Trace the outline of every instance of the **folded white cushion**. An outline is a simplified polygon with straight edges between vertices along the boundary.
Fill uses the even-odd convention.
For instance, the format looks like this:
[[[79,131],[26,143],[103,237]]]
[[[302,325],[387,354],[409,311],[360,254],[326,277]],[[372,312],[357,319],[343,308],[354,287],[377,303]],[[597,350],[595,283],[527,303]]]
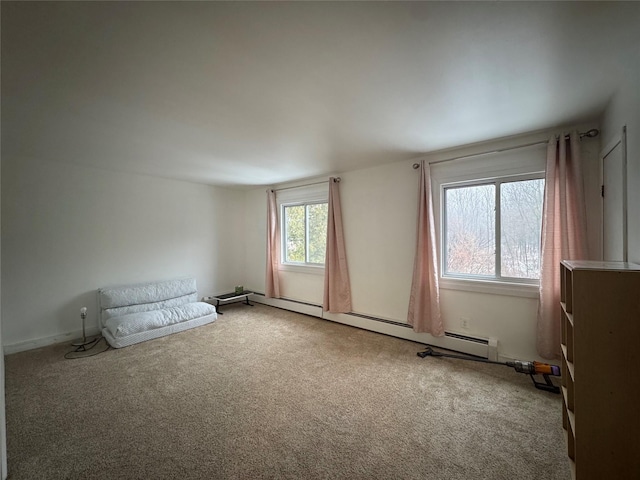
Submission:
[[[196,293],[197,291],[195,278],[185,278],[180,279],[142,284],[104,288],[100,289],[100,294],[101,308],[106,309],[127,306],[152,303]]]
[[[105,328],[107,328],[113,337],[123,337],[129,335],[183,322],[215,313],[215,307],[207,303],[201,302],[195,302],[179,306],[167,308],[159,310],[127,314],[110,318],[105,323]]]
[[[102,319],[105,323],[109,318],[114,317],[122,316],[127,314],[144,312],[180,306],[198,301],[196,292],[181,297],[173,298],[152,303],[147,303],[130,305],[112,308],[104,308],[102,312]]]

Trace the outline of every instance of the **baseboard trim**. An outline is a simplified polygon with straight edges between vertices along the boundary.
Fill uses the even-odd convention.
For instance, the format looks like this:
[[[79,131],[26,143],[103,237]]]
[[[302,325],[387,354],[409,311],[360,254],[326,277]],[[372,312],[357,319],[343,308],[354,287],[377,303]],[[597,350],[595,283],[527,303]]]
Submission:
[[[285,298],[268,298],[263,295],[265,294],[255,293],[251,297],[252,301],[279,308],[320,318],[322,318],[322,306]]]
[[[3,354],[7,355],[35,349],[59,343],[70,343],[82,337],[82,330],[72,332],[45,337],[42,337],[37,339],[10,344],[3,346]],[[90,327],[85,330],[87,336],[92,336],[100,333],[100,329],[96,327]]]
[[[469,337],[455,332],[448,332],[444,337],[435,337],[427,333],[415,333],[410,325],[389,319],[380,318],[354,312],[341,314],[334,314],[322,311],[322,306],[285,298],[266,298],[262,293],[255,293],[251,299],[256,302],[295,312],[304,314],[362,329],[424,344],[493,360],[497,360],[497,339],[481,339]]]
[[[417,333],[413,331],[410,325],[393,320],[375,317],[369,315],[352,312],[344,314],[334,314],[327,312],[323,312],[321,305],[285,298],[266,298],[263,293],[257,292],[251,295],[251,301],[327,320],[362,329],[424,344],[495,360],[499,358],[496,338],[481,340],[450,332],[443,337],[434,337],[427,333]],[[3,355],[8,355],[60,343],[70,343],[82,336],[82,330],[11,344],[3,345]],[[97,335],[101,330],[97,327],[88,327],[86,331],[87,336]]]

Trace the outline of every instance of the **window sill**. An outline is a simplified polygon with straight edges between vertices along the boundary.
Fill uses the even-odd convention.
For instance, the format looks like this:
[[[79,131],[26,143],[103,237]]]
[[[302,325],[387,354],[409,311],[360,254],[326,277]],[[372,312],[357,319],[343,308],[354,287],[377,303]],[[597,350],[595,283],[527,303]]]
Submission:
[[[539,298],[539,286],[534,284],[525,284],[501,282],[495,281],[452,278],[440,278],[440,288],[444,289],[466,291],[499,295],[513,296],[529,298]]]
[[[279,267],[280,271],[300,273],[309,274],[320,275],[324,275],[325,266],[301,265],[289,264],[281,263]]]

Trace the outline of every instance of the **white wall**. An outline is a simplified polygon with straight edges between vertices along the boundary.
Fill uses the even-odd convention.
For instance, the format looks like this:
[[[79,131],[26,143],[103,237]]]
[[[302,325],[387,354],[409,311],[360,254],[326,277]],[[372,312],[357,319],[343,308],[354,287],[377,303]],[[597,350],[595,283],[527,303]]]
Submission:
[[[193,276],[197,279],[200,296],[220,292],[242,282],[244,248],[243,239],[244,194],[238,191],[179,181],[27,158],[4,158],[2,164],[2,336],[7,353],[56,341],[68,340],[80,332],[79,309],[88,306],[87,326],[97,328],[96,289],[103,286]]]
[[[417,171],[412,168],[413,160],[342,173],[340,187],[354,312],[403,323],[406,321],[415,247],[418,180]],[[441,293],[443,318],[446,330],[499,340],[498,353],[503,357],[526,359],[540,359],[535,349],[536,320],[538,301],[534,298],[442,289]],[[246,285],[260,292],[264,291],[266,212],[266,199],[264,187],[246,192],[247,235]],[[589,246],[591,252],[599,252],[599,209],[590,207],[599,203],[598,165],[599,139],[585,139],[582,145],[589,215]],[[281,276],[281,292],[283,297],[316,304],[322,304],[323,279],[321,275],[285,272]],[[431,160],[475,153],[548,139],[551,133],[547,131],[521,137],[502,140],[430,155]],[[460,328],[460,317],[469,318],[469,328],[464,330]],[[377,329],[376,322],[362,320],[373,329]],[[421,341],[429,342],[428,334],[421,334]],[[579,129],[594,127],[589,125]]]
[[[605,111],[602,130],[603,136],[601,145],[606,145],[619,135],[623,126],[627,126],[627,168],[628,196],[627,200],[628,208],[628,258],[630,262],[640,263],[640,86],[640,60],[636,58],[635,63],[630,58],[629,72],[625,80],[609,102]]]
[[[3,340],[10,352],[76,336],[80,325],[78,310],[83,305],[89,307],[88,326],[97,326],[95,290],[101,286],[191,275],[197,278],[201,295],[223,291],[239,283],[262,293],[264,289],[266,210],[264,186],[244,192],[140,175],[125,174],[62,163],[22,158],[2,161],[2,229]],[[405,323],[414,254],[417,176],[409,161],[342,173],[341,192],[355,312]],[[537,299],[442,289],[442,309],[447,330],[500,339],[499,354],[508,357],[534,359]],[[282,290],[285,297],[316,304],[322,303],[322,275],[287,273],[283,275]],[[583,141],[588,205],[598,203],[598,158],[600,141],[596,139]],[[431,159],[461,155],[547,138],[548,132],[434,154]],[[591,251],[599,252],[599,208],[590,208],[589,235]],[[463,331],[458,323],[461,317],[469,318],[469,328]]]

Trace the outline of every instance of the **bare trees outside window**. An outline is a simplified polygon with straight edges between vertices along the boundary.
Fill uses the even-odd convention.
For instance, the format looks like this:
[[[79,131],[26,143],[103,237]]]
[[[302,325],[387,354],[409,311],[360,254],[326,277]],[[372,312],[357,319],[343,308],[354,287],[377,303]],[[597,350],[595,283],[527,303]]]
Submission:
[[[506,277],[529,279],[539,279],[540,273],[540,250],[544,188],[544,179],[539,179],[502,183],[500,187],[501,239],[501,276]]]
[[[544,185],[543,178],[515,179],[506,178],[480,184],[444,187],[444,225],[443,246],[445,275],[478,277],[494,279],[514,279],[525,282],[538,279],[540,271],[540,240]]]
[[[495,276],[495,185],[479,185],[465,187],[449,188],[445,189],[446,220],[445,237],[446,273],[468,275]]]

